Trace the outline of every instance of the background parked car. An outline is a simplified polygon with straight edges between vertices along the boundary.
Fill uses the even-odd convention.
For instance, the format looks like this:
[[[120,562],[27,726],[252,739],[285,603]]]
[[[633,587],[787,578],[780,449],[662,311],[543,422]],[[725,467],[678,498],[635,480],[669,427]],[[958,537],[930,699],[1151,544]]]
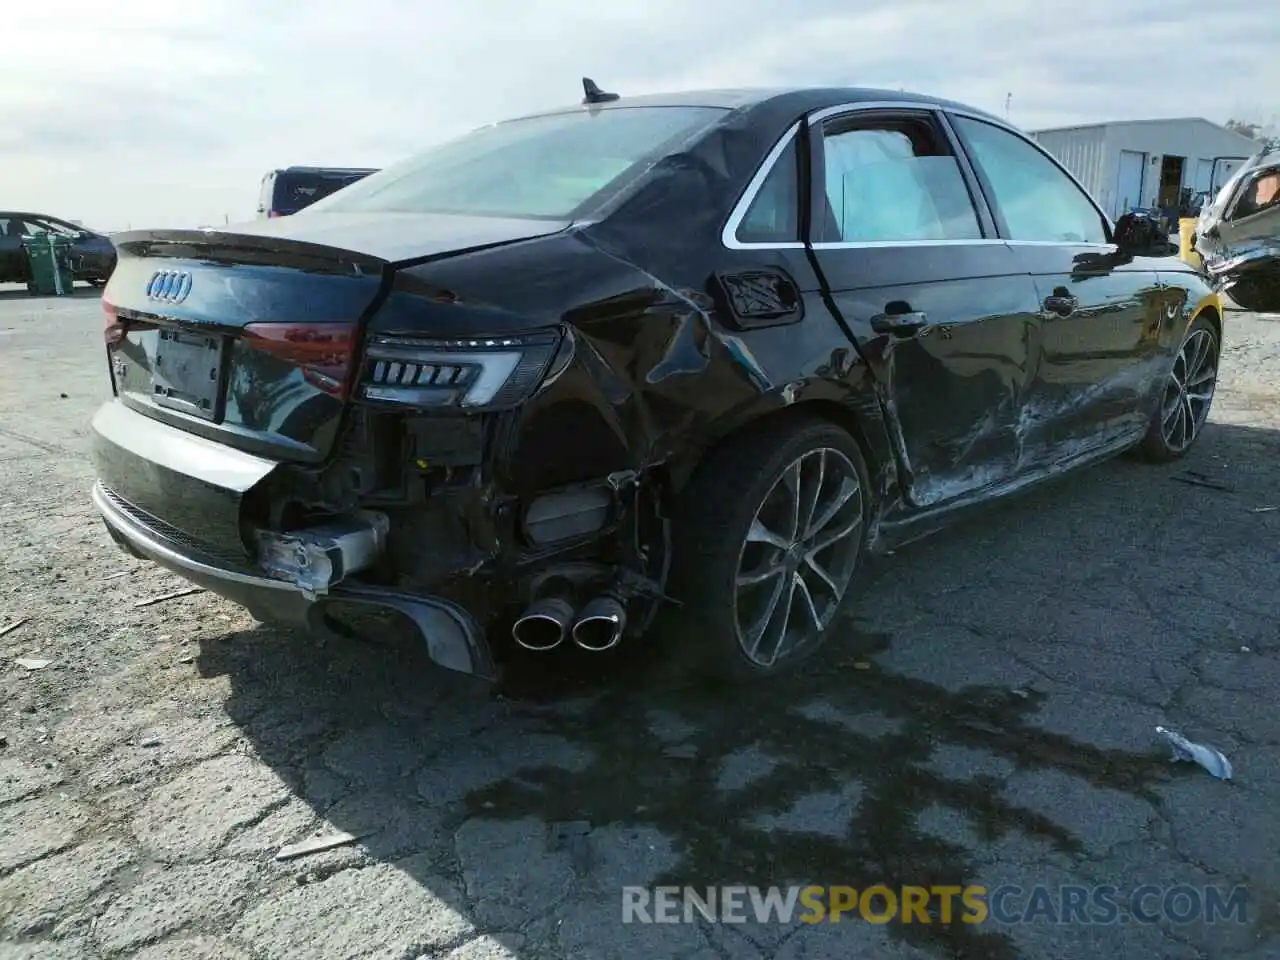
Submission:
[[[116,252],[109,237],[62,219],[38,213],[10,211],[0,211],[0,283],[26,283],[29,277],[29,267],[26,254],[22,244],[22,237],[36,232],[51,232],[72,237],[71,264],[74,280],[87,282],[95,286],[105,285],[116,265]]]
[[[288,168],[273,170],[263,176],[257,213],[260,218],[290,215],[377,171],[366,168],[327,168],[292,166]]]

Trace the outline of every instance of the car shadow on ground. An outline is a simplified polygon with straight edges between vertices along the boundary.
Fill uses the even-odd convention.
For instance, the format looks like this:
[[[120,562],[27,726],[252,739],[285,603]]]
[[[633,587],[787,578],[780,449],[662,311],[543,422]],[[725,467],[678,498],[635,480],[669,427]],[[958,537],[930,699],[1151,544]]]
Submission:
[[[1162,608],[1158,597],[1181,591],[1204,599],[1262,556],[1271,564],[1276,515],[1253,512],[1273,496],[1280,439],[1270,431],[1214,424],[1184,463],[1156,468],[1121,458],[1015,499],[871,565],[841,629],[821,659],[794,676],[757,689],[726,692],[673,676],[658,648],[594,655],[569,650],[515,657],[508,681],[495,691],[433,668],[413,641],[392,628],[367,641],[334,643],[268,627],[205,638],[197,664],[202,675],[230,678],[226,710],[257,754],[328,827],[361,835],[360,845],[298,861],[298,883],[315,883],[360,862],[395,862],[481,928],[533,930],[576,910],[580,928],[618,923],[622,885],[812,884],[965,885],[1000,869],[1010,844],[1034,847],[1066,863],[1096,854],[1081,818],[1108,818],[1106,810],[1070,815],[1008,793],[1001,785],[1016,772],[1087,785],[1156,814],[1166,785],[1205,774],[1190,765],[1174,765],[1156,740],[1116,744],[1103,728],[1114,719],[1079,709],[1057,729],[1036,719],[1048,700],[1074,688],[1070,673],[1055,673],[1043,651],[1105,660],[1119,687],[1140,674],[1128,696],[1136,713],[1169,705],[1190,673],[1161,687],[1161,664],[1225,642],[1209,615]],[[888,936],[948,957],[1001,960],[1025,955],[1009,934],[969,924],[893,924]],[[930,829],[940,811],[959,811],[969,833]],[[1192,638],[1200,647],[1173,655],[1167,637]],[[769,930],[749,934],[768,954]]]

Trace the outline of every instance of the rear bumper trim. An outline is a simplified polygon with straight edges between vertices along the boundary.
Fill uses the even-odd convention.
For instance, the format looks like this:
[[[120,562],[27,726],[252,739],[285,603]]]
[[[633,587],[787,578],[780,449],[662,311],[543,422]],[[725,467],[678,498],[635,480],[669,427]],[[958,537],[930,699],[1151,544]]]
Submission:
[[[339,583],[325,597],[312,601],[291,583],[273,579],[214,556],[205,555],[155,529],[140,514],[98,480],[90,495],[114,540],[130,553],[153,562],[216,594],[244,607],[259,621],[291,623],[318,632],[326,630],[323,610],[328,602],[355,603],[395,610],[407,616],[419,631],[431,659],[444,668],[496,681],[497,671],[482,630],[467,611],[444,598],[416,596],[370,585]]]

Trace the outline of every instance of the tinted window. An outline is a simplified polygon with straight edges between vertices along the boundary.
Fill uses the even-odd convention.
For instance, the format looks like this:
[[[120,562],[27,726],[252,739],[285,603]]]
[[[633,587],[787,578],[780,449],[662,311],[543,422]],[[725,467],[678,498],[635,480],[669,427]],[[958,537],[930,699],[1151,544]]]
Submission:
[[[1237,219],[1253,215],[1280,204],[1280,170],[1259,177],[1246,187],[1236,208],[1233,212],[1233,217]]]
[[[566,219],[601,201],[723,114],[719,108],[687,107],[647,107],[588,110],[511,121],[483,128],[374,175],[314,208],[317,212],[428,212],[558,219]]]
[[[878,126],[863,125],[842,132],[828,133],[824,141],[826,191],[829,211],[822,237],[823,241],[876,242],[981,239],[981,228],[957,161],[940,143],[929,123],[905,121]]]
[[[278,175],[275,181],[274,198],[275,210],[297,210],[321,200],[362,179],[363,175],[338,175],[293,173],[285,172]]]
[[[1107,234],[1100,214],[1079,187],[1040,150],[1021,138],[994,125],[963,117],[953,117],[954,122],[968,141],[975,159],[984,171],[994,193],[993,201],[1003,216],[1012,240],[1062,242],[1107,243]]]
[[[799,206],[796,141],[793,137],[770,171],[737,230],[736,238],[743,243],[780,243],[797,241],[799,237]]]

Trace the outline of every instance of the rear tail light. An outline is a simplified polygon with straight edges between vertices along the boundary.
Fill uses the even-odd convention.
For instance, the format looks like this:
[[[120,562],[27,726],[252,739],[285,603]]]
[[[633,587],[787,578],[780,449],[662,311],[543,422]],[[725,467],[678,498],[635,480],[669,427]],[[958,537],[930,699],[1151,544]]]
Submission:
[[[371,337],[367,350],[359,395],[367,400],[423,407],[451,407],[471,410],[507,408],[519,404],[529,396],[544,379],[562,337],[554,331],[519,336],[454,340],[382,336]]]
[[[114,305],[103,299],[102,303],[104,340],[107,345],[111,346],[121,341],[125,334],[125,327],[118,316]]]
[[[240,339],[244,345],[301,369],[308,382],[330,395],[341,398],[347,396],[356,340],[356,323],[258,323],[245,326]]]

